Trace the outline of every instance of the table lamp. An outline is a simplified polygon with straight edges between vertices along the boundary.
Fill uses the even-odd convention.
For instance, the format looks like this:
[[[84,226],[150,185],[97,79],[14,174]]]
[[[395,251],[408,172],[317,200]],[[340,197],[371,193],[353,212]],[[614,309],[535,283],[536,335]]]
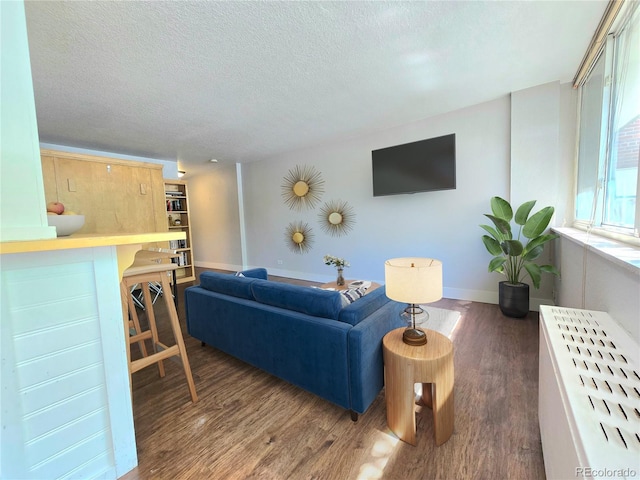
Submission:
[[[387,297],[396,301],[409,304],[402,314],[408,316],[411,322],[403,334],[403,342],[409,345],[416,346],[427,344],[427,336],[423,330],[416,328],[416,315],[426,313],[419,305],[436,301],[442,298],[442,261],[428,258],[400,258],[390,259],[385,262],[385,284]]]

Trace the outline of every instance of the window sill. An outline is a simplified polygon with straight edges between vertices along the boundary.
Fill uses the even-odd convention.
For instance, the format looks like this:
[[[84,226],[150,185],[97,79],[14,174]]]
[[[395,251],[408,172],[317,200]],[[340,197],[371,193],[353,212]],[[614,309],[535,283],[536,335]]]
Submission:
[[[552,228],[553,232],[569,240],[618,265],[635,274],[640,274],[640,247],[633,246],[619,241],[603,237],[596,234],[576,229],[577,228],[562,227],[564,228]]]

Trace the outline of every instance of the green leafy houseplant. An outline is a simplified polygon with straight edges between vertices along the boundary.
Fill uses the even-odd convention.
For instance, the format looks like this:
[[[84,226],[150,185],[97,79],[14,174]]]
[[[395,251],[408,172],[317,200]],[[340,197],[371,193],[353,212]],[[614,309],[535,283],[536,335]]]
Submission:
[[[493,256],[487,270],[504,274],[509,284],[521,284],[527,273],[535,288],[539,288],[542,272],[559,275],[559,271],[553,265],[539,265],[532,262],[542,254],[545,244],[559,236],[555,234],[544,234],[554,213],[554,208],[550,206],[545,207],[533,215],[529,216],[536,202],[535,200],[523,203],[517,210],[514,217],[512,208],[509,202],[497,196],[491,198],[491,206],[492,214],[484,214],[493,222],[493,226],[485,225],[479,225],[490,235],[483,235],[482,240],[487,250]],[[511,226],[512,219],[519,228],[515,239]]]

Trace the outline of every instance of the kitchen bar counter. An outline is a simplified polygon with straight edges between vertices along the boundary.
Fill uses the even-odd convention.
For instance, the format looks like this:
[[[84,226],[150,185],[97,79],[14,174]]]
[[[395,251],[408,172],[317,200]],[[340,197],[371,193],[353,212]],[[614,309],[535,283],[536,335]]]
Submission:
[[[2,409],[0,432],[1,478],[54,478],[72,476],[79,478],[119,478],[137,465],[137,459],[127,357],[128,344],[123,319],[123,306],[120,287],[123,271],[133,263],[135,253],[146,244],[186,238],[184,232],[160,232],[137,234],[87,235],[76,234],[52,239],[4,242],[0,243],[0,302],[2,317],[0,324],[0,349],[2,356],[0,386]]]
[[[69,236],[38,240],[4,242],[0,242],[0,254],[37,252],[109,246],[117,246],[119,278],[122,279],[122,272],[132,264],[135,254],[143,244],[175,240],[186,239],[186,234],[181,231],[166,232],[137,233],[129,234],[74,234]]]
[[[173,240],[186,238],[185,232],[161,232],[124,234],[74,234],[69,236],[38,240],[3,242],[0,243],[0,254],[13,253],[22,253],[42,251],[60,250],[76,248],[98,247],[102,246],[140,244]]]

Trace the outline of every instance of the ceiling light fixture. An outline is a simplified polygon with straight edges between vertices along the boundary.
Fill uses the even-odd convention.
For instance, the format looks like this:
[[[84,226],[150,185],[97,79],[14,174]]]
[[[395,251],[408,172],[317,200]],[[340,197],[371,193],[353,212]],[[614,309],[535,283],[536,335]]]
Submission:
[[[214,163],[218,163],[218,160],[214,158],[213,158],[209,160],[211,161],[209,162]]]
[[[187,172],[178,170],[177,175],[178,173],[178,178],[182,178],[185,174]]]

